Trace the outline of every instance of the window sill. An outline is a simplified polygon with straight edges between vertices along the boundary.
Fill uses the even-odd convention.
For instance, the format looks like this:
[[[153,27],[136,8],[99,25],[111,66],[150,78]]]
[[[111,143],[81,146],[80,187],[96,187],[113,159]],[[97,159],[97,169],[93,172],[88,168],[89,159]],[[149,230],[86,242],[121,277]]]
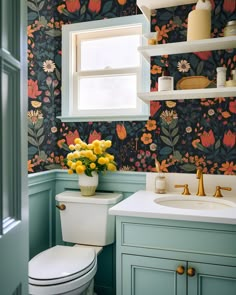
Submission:
[[[63,122],[100,122],[104,121],[108,122],[115,121],[144,121],[148,120],[150,115],[149,114],[130,115],[115,115],[106,116],[108,115],[102,116],[57,116],[57,119],[60,119],[62,123]]]

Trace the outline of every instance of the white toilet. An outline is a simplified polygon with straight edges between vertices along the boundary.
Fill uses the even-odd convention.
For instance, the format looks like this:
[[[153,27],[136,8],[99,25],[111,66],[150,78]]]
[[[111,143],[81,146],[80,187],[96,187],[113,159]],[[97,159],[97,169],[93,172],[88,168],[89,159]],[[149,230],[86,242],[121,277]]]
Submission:
[[[78,191],[66,191],[57,195],[56,199],[59,203],[62,232],[63,241],[68,242],[75,243],[75,246],[55,246],[40,253],[30,260],[29,265],[29,294],[34,295],[54,295],[58,294],[75,295],[93,295],[93,279],[96,273],[97,267],[97,254],[101,251],[103,246],[108,245],[113,243],[115,239],[115,217],[107,214],[110,207],[122,200],[122,194],[116,193],[98,193],[91,197],[82,197]]]

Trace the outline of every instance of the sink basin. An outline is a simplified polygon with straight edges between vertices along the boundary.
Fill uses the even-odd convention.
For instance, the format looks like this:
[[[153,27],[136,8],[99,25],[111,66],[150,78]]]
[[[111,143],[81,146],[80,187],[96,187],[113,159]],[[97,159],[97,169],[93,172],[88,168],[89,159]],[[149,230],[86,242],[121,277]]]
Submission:
[[[168,197],[161,197],[154,200],[155,203],[159,205],[169,207],[181,209],[202,210],[223,210],[231,208],[236,207],[236,203],[227,200],[212,198],[214,197],[197,197],[189,196],[183,197],[185,196],[178,197],[180,196],[174,196],[170,197],[166,196]]]

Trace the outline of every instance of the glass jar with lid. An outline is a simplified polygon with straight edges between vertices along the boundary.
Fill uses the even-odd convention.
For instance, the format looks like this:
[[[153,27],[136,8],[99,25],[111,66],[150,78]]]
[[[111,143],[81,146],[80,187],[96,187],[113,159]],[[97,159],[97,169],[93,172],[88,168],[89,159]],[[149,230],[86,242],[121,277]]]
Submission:
[[[236,20],[231,20],[233,21],[229,21],[224,29],[224,35],[225,37],[230,36],[236,36]]]

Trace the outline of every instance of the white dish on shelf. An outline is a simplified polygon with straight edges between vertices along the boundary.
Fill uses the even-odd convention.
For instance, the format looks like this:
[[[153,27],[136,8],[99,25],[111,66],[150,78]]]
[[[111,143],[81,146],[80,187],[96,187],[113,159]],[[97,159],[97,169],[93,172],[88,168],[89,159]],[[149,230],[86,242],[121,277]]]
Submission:
[[[236,87],[225,87],[223,88],[213,88],[195,89],[166,91],[160,92],[157,91],[151,92],[138,93],[138,97],[144,101],[144,102],[149,103],[150,101],[165,100],[173,100],[194,99],[208,98],[223,97],[235,97],[236,95]]]
[[[197,52],[207,51],[220,50],[228,49],[236,47],[236,36],[231,36],[227,37],[223,37],[207,39],[189,41],[170,43],[162,44],[158,44],[158,46],[146,46],[138,47],[138,51],[149,61],[151,56],[157,56],[175,54],[179,54]]]
[[[137,0],[137,5],[148,20],[150,20],[151,11],[154,9],[158,9],[168,7],[169,7],[192,4],[197,2],[197,0],[156,0]]]

